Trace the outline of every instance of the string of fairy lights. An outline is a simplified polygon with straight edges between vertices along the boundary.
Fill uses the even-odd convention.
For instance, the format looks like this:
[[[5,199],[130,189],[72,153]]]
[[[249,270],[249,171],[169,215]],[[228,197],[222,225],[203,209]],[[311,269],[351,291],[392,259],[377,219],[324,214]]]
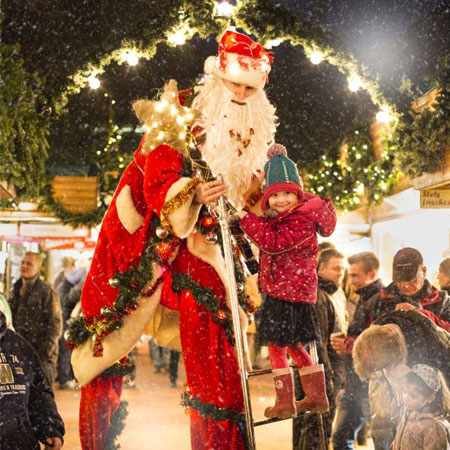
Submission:
[[[126,63],[132,67],[136,66],[141,59],[149,59],[154,56],[152,51],[150,54],[144,50],[131,45],[120,49],[111,54],[112,59],[121,64]],[[180,13],[180,24],[166,34],[166,41],[169,46],[178,46],[182,45],[194,35],[196,31],[189,27],[189,24],[183,20],[182,13]],[[326,51],[319,48],[313,44],[302,42],[306,55],[312,64],[318,65],[325,61],[333,64],[333,56]],[[372,101],[380,106],[380,110],[376,114],[375,118],[378,122],[395,125],[396,117],[395,109],[385,101],[372,96]],[[370,90],[369,82],[352,67],[352,69],[349,63],[349,70],[347,76],[347,83],[349,91],[353,93],[363,90]],[[227,0],[223,0],[215,3],[215,17],[228,19],[232,19],[238,7],[233,5]],[[100,75],[104,70],[101,64],[99,67],[91,69],[91,73],[85,76],[84,84],[88,84],[90,88],[94,90],[100,88],[101,84]],[[279,38],[277,39],[270,39],[263,43],[263,46],[269,49],[280,45],[285,39]]]
[[[344,168],[340,159],[330,152],[319,161],[320,166],[307,179],[312,192],[325,193],[336,199],[337,205],[345,212],[358,206],[364,196],[374,203],[383,195],[383,185],[387,193],[393,177],[389,172],[390,168],[381,167],[391,159],[388,150],[379,161],[358,157],[365,148],[358,150],[354,144],[350,149],[353,156],[349,158]],[[398,123],[398,115],[392,105],[385,99],[376,82],[364,75],[367,71],[359,65],[351,55],[345,55],[324,44],[320,46],[312,37],[299,36],[293,31],[286,31],[285,35],[272,35],[258,39],[266,49],[274,48],[287,41],[303,47],[306,56],[313,65],[319,65],[326,62],[336,67],[346,78],[348,90],[353,94],[365,89],[372,101],[379,109],[373,118],[373,122],[380,122],[392,134]],[[71,81],[57,103],[62,109],[67,102],[68,96],[77,93],[86,86],[95,91],[102,87],[102,76],[107,66],[113,62],[135,67],[143,60],[151,60],[156,53],[157,42],[164,42],[170,46],[182,46],[199,31],[186,17],[185,12],[179,11],[179,23],[161,34],[161,39],[144,48],[133,41],[124,41],[121,47],[106,55],[96,64],[90,63],[70,77]],[[162,96],[159,102],[153,103],[155,109],[151,116],[169,114],[177,116],[178,129],[163,129],[164,120],[153,119],[151,124],[144,121],[143,131],[148,135],[146,141],[156,146],[163,142],[178,148],[185,145],[185,122],[191,119],[184,116],[191,113],[166,96]],[[213,13],[215,21],[220,21],[222,29],[232,28],[234,24],[246,32],[257,36],[262,34],[246,24],[243,18],[251,2],[253,8],[259,8],[258,1],[247,2],[237,0],[235,6],[228,0],[216,1]],[[106,146],[97,152],[97,164],[104,171],[111,167],[110,163],[114,160],[116,169],[123,169],[127,163],[118,148],[122,136],[118,126],[110,123],[110,133]],[[362,159],[366,165],[360,177],[365,181],[354,180],[350,175],[355,165],[362,166]],[[372,189],[376,179],[380,185]],[[105,162],[100,162],[100,158],[106,158]],[[353,184],[348,184],[352,178]]]

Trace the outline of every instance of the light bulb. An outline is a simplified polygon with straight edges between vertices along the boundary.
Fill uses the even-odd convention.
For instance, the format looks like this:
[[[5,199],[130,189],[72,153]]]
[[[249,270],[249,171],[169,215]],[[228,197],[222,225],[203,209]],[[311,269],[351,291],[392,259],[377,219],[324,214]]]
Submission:
[[[227,17],[231,17],[233,14],[233,7],[228,1],[224,0],[223,1],[216,3],[217,13],[218,16]]]
[[[348,87],[350,91],[355,92],[359,90],[363,85],[361,79],[357,76],[353,76],[348,82]]]
[[[100,86],[100,80],[93,75],[91,75],[88,79],[88,83],[91,89],[98,89]]]
[[[323,59],[323,55],[322,53],[318,51],[314,51],[310,56],[309,60],[310,58],[311,63],[317,65],[321,63]]]
[[[139,55],[133,50],[132,50],[128,52],[126,58],[127,62],[130,66],[134,66],[138,64],[139,60]]]
[[[168,42],[174,45],[183,45],[186,41],[186,37],[183,31],[181,30],[177,30],[177,31],[173,33],[168,36]]]
[[[380,110],[376,115],[376,120],[379,122],[383,123],[387,123],[391,122],[392,118],[392,117],[389,112],[390,111],[384,110]]]
[[[282,40],[280,39],[271,39],[267,41],[266,42],[264,46],[266,47],[264,48],[270,49],[274,47],[279,46],[282,42]]]

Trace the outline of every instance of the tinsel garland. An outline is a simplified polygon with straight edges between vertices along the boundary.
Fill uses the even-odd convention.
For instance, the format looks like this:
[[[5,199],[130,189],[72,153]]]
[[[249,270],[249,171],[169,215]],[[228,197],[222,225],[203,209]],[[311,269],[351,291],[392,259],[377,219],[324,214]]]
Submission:
[[[189,291],[190,295],[192,295],[198,304],[206,308],[211,315],[213,320],[224,327],[226,336],[230,342],[234,345],[234,336],[232,323],[230,317],[230,312],[226,306],[221,307],[219,299],[214,294],[211,289],[201,286],[188,275],[183,273],[172,273],[172,290],[176,293],[180,293],[183,291]]]
[[[105,450],[117,450],[122,447],[116,441],[121,434],[125,426],[125,420],[129,413],[128,408],[128,401],[121,401],[117,410],[111,418],[109,427],[105,446]]]
[[[191,393],[187,387],[185,391],[181,394],[181,405],[186,408],[192,408],[199,412],[203,417],[211,419],[216,422],[225,421],[229,421],[238,425],[241,430],[244,441],[246,440],[246,427],[244,414],[235,412],[225,408],[221,408],[209,403],[202,402]]]

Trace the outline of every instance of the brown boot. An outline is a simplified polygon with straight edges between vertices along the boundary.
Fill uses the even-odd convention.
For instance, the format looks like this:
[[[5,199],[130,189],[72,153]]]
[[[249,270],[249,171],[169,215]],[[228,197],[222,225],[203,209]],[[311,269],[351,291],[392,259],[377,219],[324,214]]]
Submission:
[[[274,378],[276,393],[276,401],[274,406],[266,409],[264,415],[269,418],[276,418],[285,419],[293,417],[296,417],[296,411],[294,391],[294,383],[292,369],[288,368],[284,369],[276,369],[272,371]]]
[[[300,401],[296,402],[297,411],[325,412],[329,412],[329,404],[326,391],[324,368],[322,364],[314,365],[315,366],[304,367],[299,370],[303,390],[305,394],[305,398]]]

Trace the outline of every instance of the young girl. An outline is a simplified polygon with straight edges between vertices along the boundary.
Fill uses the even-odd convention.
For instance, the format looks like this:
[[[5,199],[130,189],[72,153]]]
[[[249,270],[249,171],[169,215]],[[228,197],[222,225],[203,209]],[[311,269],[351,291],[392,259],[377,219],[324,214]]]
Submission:
[[[252,213],[240,212],[240,226],[260,250],[260,264],[259,281],[260,289],[266,296],[262,307],[257,339],[260,345],[268,345],[269,353],[276,391],[276,402],[274,407],[267,408],[265,412],[266,417],[286,418],[296,416],[297,410],[328,411],[329,405],[325,388],[325,379],[323,365],[314,365],[303,345],[320,338],[317,318],[314,306],[316,301],[317,281],[316,269],[318,249],[317,232],[324,236],[329,236],[334,230],[336,222],[336,215],[330,199],[303,192],[302,183],[295,165],[288,157],[284,146],[274,143],[268,150],[269,159],[264,168],[265,174],[261,207],[266,217],[259,217]],[[292,370],[289,368],[287,353],[291,356],[299,368],[303,390],[307,396],[301,401],[295,402]]]
[[[414,366],[406,376],[403,391],[403,408],[401,418],[391,450],[450,450],[450,445],[449,433],[450,427],[448,420],[450,413],[449,392],[444,378],[428,365],[420,364]]]

